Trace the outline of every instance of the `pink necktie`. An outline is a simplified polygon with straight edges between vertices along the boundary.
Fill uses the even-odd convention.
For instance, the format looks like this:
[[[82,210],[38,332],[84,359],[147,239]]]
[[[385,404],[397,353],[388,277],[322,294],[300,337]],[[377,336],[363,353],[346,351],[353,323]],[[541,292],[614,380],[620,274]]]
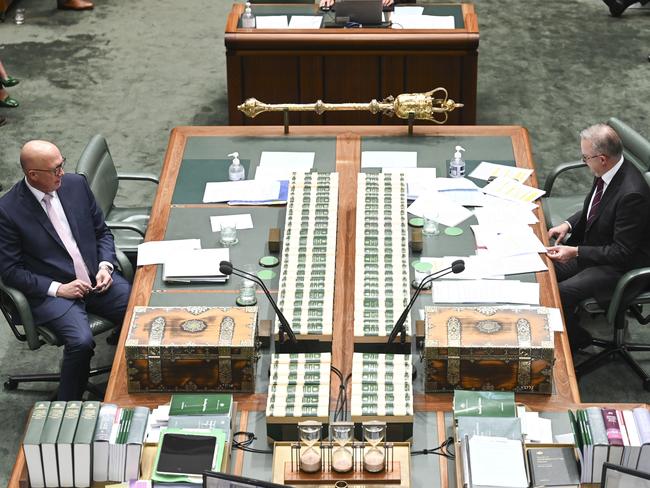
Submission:
[[[587,218],[587,224],[590,224],[597,214],[597,210],[602,198],[604,186],[604,181],[599,176],[597,179],[596,188],[594,196],[591,207],[589,210]]]
[[[66,232],[65,226],[52,207],[51,201],[53,197],[49,194],[45,194],[43,200],[47,214],[55,230],[61,239],[65,247],[72,259],[76,276],[79,279],[87,283],[92,284],[84,262],[77,245],[70,233]]]

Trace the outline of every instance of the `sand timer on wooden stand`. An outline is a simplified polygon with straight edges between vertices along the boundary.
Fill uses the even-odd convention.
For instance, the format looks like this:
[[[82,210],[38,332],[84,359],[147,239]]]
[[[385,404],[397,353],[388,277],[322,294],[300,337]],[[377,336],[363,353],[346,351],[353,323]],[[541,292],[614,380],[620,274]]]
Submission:
[[[308,473],[314,473],[320,471],[322,468],[321,441],[322,431],[322,423],[315,421],[306,421],[298,423],[299,439],[299,443],[292,447],[292,471],[293,469],[294,461],[299,470]]]
[[[363,469],[369,472],[374,473],[383,471],[386,467],[386,447],[384,443],[386,432],[386,422],[370,421],[362,423],[363,434],[364,440],[366,444],[363,450]]]

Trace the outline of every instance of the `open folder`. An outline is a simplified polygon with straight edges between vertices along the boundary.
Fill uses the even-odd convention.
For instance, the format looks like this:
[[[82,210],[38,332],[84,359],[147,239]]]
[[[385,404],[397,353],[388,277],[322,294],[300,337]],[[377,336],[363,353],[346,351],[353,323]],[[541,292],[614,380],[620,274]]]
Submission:
[[[219,264],[222,260],[229,261],[229,248],[217,248],[215,249],[197,249],[191,250],[171,256],[165,261],[163,271],[163,279],[165,282],[190,283],[221,283],[227,280],[228,276],[221,273],[219,269]]]

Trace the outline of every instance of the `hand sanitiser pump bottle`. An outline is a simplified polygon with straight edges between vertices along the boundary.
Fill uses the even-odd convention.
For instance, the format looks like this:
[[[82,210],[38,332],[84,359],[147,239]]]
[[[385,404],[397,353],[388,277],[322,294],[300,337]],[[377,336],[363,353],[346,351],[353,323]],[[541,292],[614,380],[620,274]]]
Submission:
[[[245,10],[241,18],[242,28],[250,28],[252,29],[256,27],[256,20],[255,16],[252,12],[251,6],[250,2],[246,2],[245,6]]]
[[[241,165],[238,152],[235,152],[227,155],[234,158],[229,168],[229,180],[234,181],[245,180],[245,168]]]
[[[461,151],[465,151],[465,149],[460,146],[456,146],[455,149],[454,159],[450,162],[449,171],[449,176],[453,178],[460,177],[464,177],[465,173],[465,162],[462,157]]]

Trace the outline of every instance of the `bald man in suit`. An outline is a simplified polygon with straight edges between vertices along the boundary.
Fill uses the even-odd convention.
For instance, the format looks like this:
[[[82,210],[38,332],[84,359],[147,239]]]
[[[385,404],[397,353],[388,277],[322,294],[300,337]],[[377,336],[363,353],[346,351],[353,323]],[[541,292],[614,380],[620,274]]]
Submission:
[[[647,4],[650,0],[632,0],[603,0],[604,3],[609,7],[610,13],[613,17],[620,17],[627,8],[632,5],[636,3],[640,3],[643,5]]]
[[[621,140],[614,130],[606,124],[598,124],[581,131],[581,144],[582,158],[595,177],[591,191],[585,199],[582,209],[561,224],[548,230],[548,239],[556,239],[557,245],[548,248],[547,256],[554,261],[567,330],[572,348],[579,349],[591,344],[591,337],[588,331],[580,327],[576,310],[579,303],[586,298],[594,297],[602,304],[610,300],[618,279],[629,270],[650,265],[650,189],[644,177],[632,162],[624,160]]]
[[[25,177],[13,186],[0,200],[0,275],[6,284],[18,289],[26,295],[36,324],[48,326],[65,344],[58,395],[59,400],[80,400],[87,384],[90,363],[95,345],[88,321],[87,312],[95,313],[120,326],[124,317],[130,292],[130,284],[114,269],[116,258],[113,237],[105,223],[103,215],[84,177],[76,174],[66,174],[64,170],[65,159],[55,145],[46,141],[35,140],[24,144],[19,159]]]

